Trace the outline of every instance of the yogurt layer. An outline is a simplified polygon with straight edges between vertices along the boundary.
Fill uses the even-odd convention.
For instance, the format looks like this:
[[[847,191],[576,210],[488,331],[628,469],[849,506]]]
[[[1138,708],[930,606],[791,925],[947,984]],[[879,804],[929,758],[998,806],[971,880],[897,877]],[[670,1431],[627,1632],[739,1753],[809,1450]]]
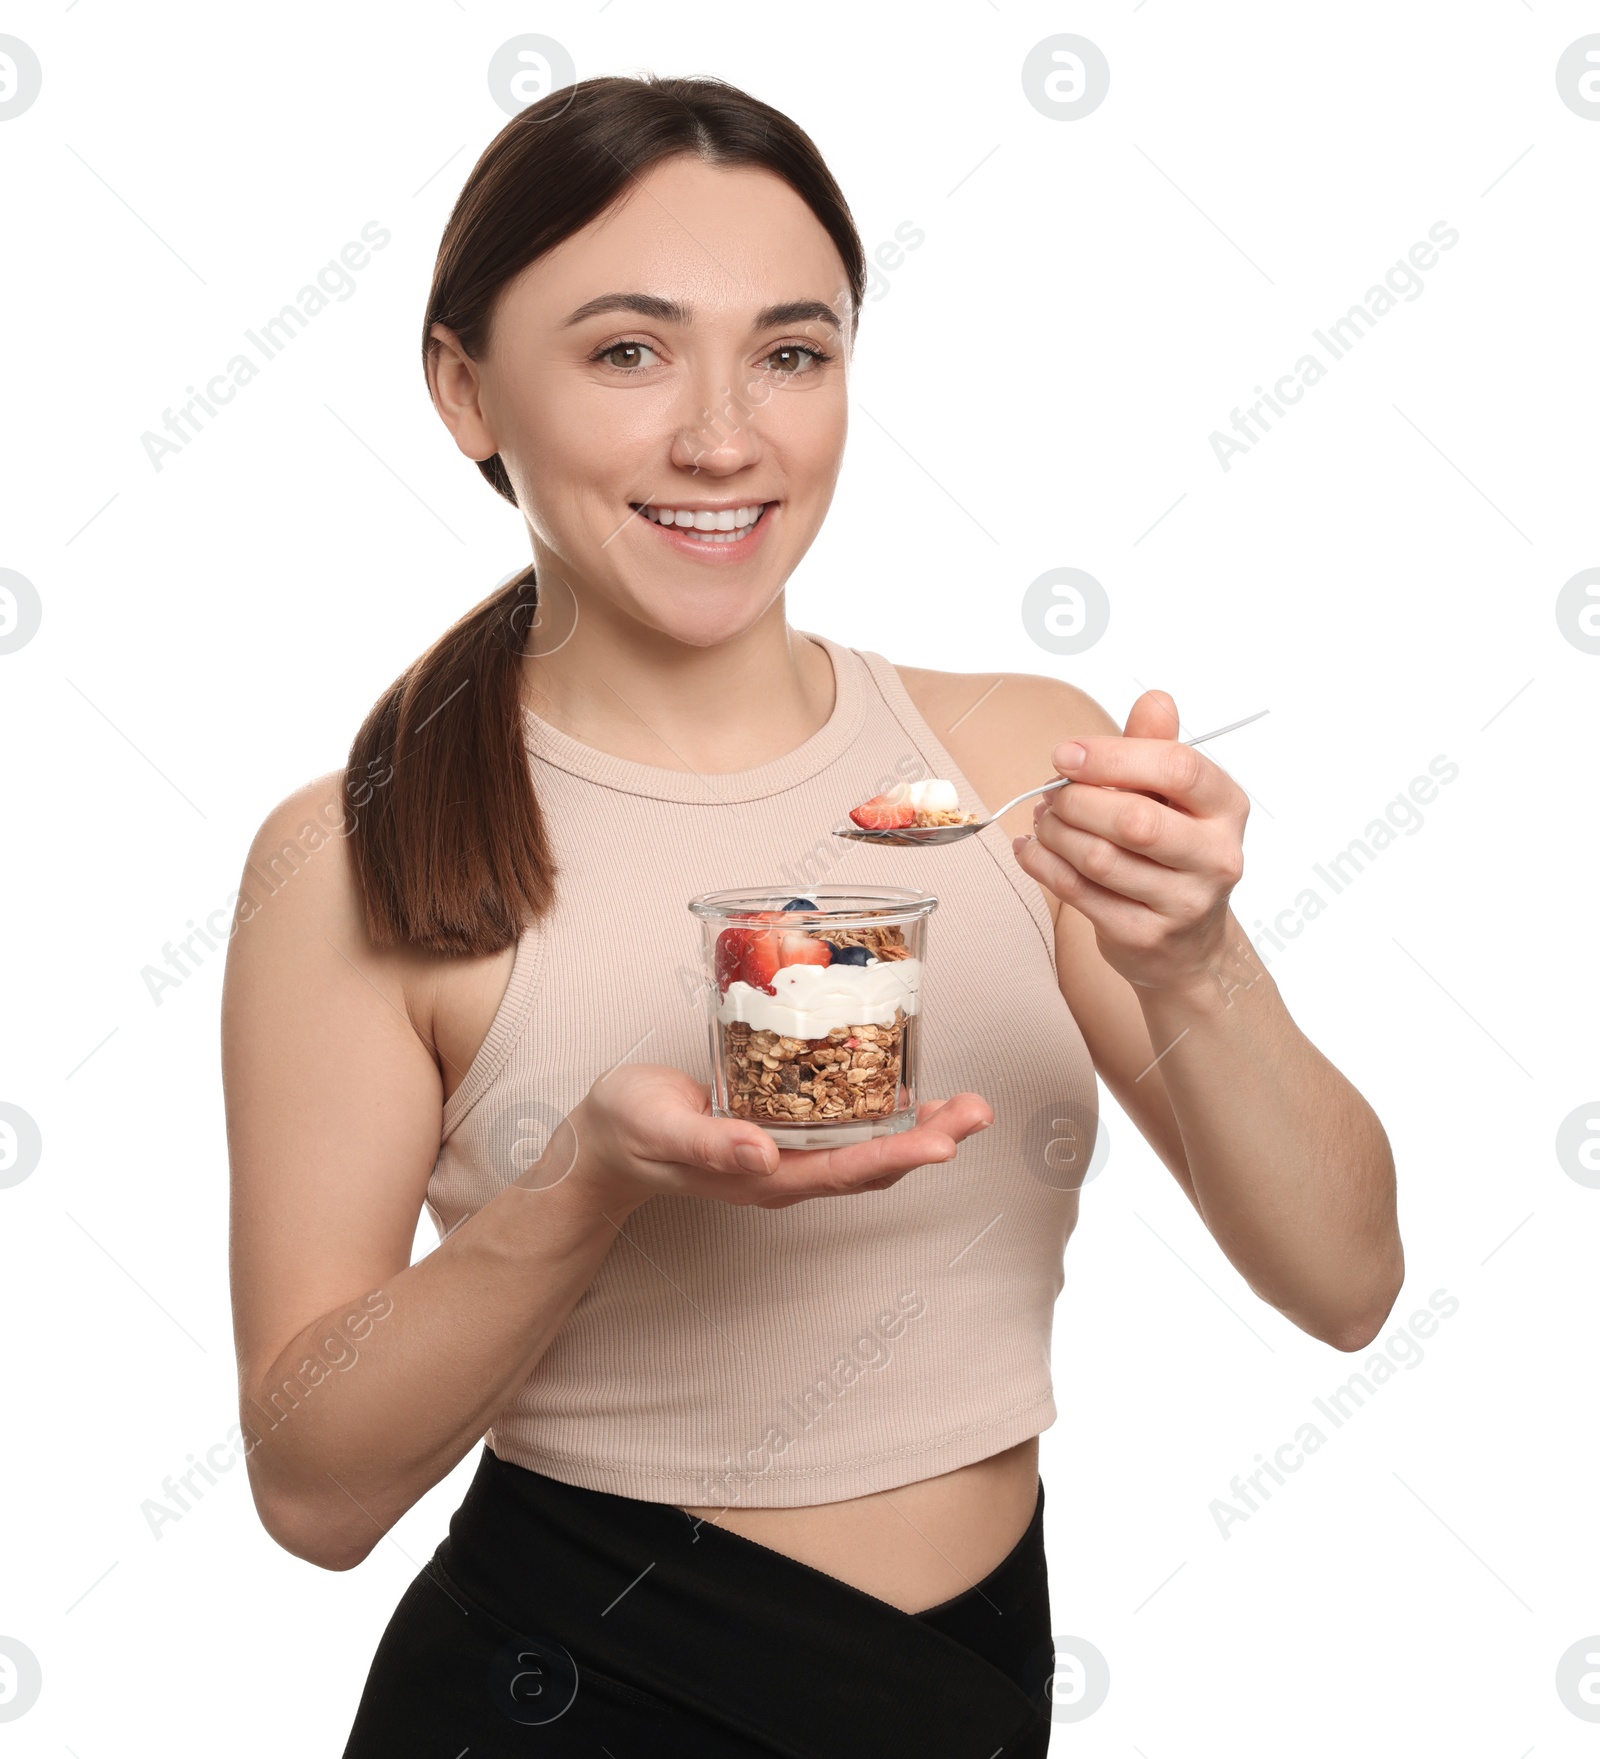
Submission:
[[[922,962],[910,958],[898,961],[880,961],[866,965],[793,965],[780,968],[773,976],[773,996],[738,979],[730,982],[719,1003],[718,1018],[724,1025],[741,1020],[755,1028],[801,1039],[820,1039],[832,1030],[852,1025],[892,1025],[897,1006],[908,1015],[916,1014]]]

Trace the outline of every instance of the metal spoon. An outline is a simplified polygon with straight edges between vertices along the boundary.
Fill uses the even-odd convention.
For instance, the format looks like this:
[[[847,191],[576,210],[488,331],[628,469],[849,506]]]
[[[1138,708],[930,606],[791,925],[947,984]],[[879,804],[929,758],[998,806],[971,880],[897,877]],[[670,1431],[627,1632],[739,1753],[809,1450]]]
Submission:
[[[1060,777],[1050,782],[1024,791],[985,819],[956,825],[875,829],[862,828],[849,820],[834,828],[832,835],[847,839],[874,843],[917,847],[947,844],[976,834],[995,822],[1022,800],[1063,787],[1072,781],[1072,777]],[[1265,710],[1182,743],[1197,746],[1261,718],[1271,711]]]

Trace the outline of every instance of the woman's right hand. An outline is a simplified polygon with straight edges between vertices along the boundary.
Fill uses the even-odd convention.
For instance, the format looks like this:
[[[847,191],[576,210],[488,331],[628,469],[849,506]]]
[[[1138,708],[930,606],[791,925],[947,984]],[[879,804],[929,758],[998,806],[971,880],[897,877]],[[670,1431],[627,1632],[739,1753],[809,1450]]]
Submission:
[[[528,1182],[544,1184],[571,1176],[593,1191],[609,1214],[613,1205],[631,1209],[657,1195],[701,1196],[743,1206],[784,1207],[812,1198],[886,1189],[916,1167],[953,1159],[962,1140],[993,1123],[993,1111],[979,1095],[968,1093],[918,1106],[918,1122],[911,1130],[833,1149],[781,1150],[756,1123],[712,1116],[709,1089],[680,1070],[665,1065],[625,1064],[603,1075],[555,1133]]]

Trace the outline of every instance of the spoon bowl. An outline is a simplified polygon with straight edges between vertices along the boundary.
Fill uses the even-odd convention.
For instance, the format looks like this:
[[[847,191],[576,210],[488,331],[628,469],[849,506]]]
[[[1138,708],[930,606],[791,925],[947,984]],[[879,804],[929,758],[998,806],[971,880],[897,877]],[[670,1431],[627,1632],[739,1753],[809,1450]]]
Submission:
[[[922,847],[949,844],[977,834],[998,820],[1015,805],[1036,794],[1043,794],[1070,784],[1073,777],[1060,777],[1024,791],[987,817],[965,824],[874,829],[859,826],[849,819],[835,827],[832,834],[843,839],[896,846]],[[1197,746],[1261,718],[1271,711],[1263,710],[1252,715],[1182,743]]]

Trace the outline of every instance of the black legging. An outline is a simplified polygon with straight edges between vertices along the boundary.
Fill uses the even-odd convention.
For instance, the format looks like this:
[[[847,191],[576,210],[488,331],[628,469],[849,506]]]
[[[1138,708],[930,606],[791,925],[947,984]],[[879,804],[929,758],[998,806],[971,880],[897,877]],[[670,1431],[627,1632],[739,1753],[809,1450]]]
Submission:
[[[912,1615],[820,1571],[669,1505],[578,1488],[502,1461],[486,1449],[450,1533],[405,1593],[378,1646],[343,1759],[566,1759],[772,1759],[1043,1759],[1047,1749],[1053,1655],[1043,1534],[1043,1484],[1030,1526],[1009,1555],[980,1583],[938,1607]]]

